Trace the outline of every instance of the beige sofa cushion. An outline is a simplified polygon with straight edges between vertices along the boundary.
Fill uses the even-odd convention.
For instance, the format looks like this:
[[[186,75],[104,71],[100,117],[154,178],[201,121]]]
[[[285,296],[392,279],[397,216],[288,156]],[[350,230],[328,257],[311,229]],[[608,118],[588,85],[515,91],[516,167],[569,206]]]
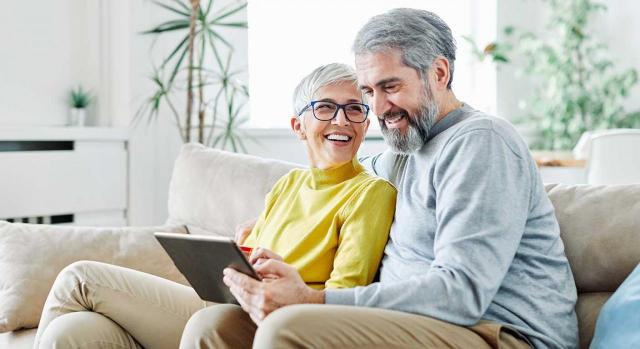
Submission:
[[[168,225],[176,225],[187,224],[192,234],[204,234],[213,233],[232,237],[236,225],[258,216],[264,207],[264,198],[278,179],[295,167],[302,167],[295,164],[252,156],[227,152],[209,148],[194,143],[183,146],[174,166],[172,178],[170,183],[168,204],[169,214]]]
[[[640,261],[640,185],[589,186],[585,185],[547,185],[546,189],[554,206],[566,252],[576,283],[578,292],[614,292]]]
[[[184,233],[184,229],[180,227],[118,228],[93,228],[65,226],[49,226],[25,224],[16,224],[0,221],[0,332],[37,327],[43,306],[49,291],[59,271],[74,261],[83,260],[94,260],[132,268],[186,284],[185,280],[152,235],[156,231]]]
[[[581,349],[588,349],[593,337],[597,318],[601,309],[606,301],[610,298],[613,293],[609,292],[590,292],[588,293],[583,293],[579,295],[576,306],[576,312],[578,321],[579,335],[579,343]]]
[[[0,349],[32,349],[34,345],[37,329],[29,329],[14,331],[12,332],[0,333]]]

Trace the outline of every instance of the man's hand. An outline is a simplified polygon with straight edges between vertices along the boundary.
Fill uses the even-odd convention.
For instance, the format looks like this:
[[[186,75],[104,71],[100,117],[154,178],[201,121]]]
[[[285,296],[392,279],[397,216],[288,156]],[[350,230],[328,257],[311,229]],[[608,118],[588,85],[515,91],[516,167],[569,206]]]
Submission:
[[[259,281],[230,268],[225,268],[223,281],[229,288],[242,307],[257,325],[270,313],[286,305],[309,303],[324,303],[324,292],[310,288],[304,282],[295,268],[281,261],[270,259],[254,268],[261,275],[269,275],[275,277],[264,281]]]
[[[237,244],[240,245],[243,243],[251,232],[257,221],[257,217],[248,221],[238,224],[235,228],[235,234],[234,239]]]

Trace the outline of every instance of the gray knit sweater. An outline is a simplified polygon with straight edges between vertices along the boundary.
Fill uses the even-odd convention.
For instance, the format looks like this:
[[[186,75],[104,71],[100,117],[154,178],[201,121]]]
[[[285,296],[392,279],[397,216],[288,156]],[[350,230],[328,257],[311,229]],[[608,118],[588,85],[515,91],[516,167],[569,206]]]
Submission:
[[[391,181],[398,189],[395,218],[381,267],[379,282],[361,288],[326,290],[326,303],[385,308],[428,316],[463,326],[473,325],[481,319],[494,321],[505,324],[523,334],[535,348],[577,348],[576,291],[574,280],[565,253],[553,207],[544,189],[535,163],[525,143],[511,125],[504,120],[487,115],[466,105],[448,114],[432,128],[429,141],[417,152],[407,156],[385,152],[361,161],[378,175]]]

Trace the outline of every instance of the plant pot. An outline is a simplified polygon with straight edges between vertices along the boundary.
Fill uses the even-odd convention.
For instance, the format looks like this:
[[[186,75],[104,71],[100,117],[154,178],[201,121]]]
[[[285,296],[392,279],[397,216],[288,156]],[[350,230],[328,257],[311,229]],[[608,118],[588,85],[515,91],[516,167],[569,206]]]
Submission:
[[[72,108],[70,114],[70,119],[69,126],[75,126],[80,127],[85,126],[87,115],[87,109],[85,108]]]

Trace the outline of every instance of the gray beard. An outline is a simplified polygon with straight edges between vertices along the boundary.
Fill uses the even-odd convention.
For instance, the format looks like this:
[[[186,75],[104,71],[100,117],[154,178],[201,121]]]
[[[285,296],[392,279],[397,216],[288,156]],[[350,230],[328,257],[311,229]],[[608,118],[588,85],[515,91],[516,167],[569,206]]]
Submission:
[[[407,155],[420,149],[428,140],[429,133],[435,121],[439,111],[429,87],[423,97],[423,103],[415,115],[411,115],[405,110],[402,111],[408,122],[408,129],[404,135],[399,129],[388,129],[384,120],[387,116],[379,120],[381,131],[386,143],[394,153]]]

